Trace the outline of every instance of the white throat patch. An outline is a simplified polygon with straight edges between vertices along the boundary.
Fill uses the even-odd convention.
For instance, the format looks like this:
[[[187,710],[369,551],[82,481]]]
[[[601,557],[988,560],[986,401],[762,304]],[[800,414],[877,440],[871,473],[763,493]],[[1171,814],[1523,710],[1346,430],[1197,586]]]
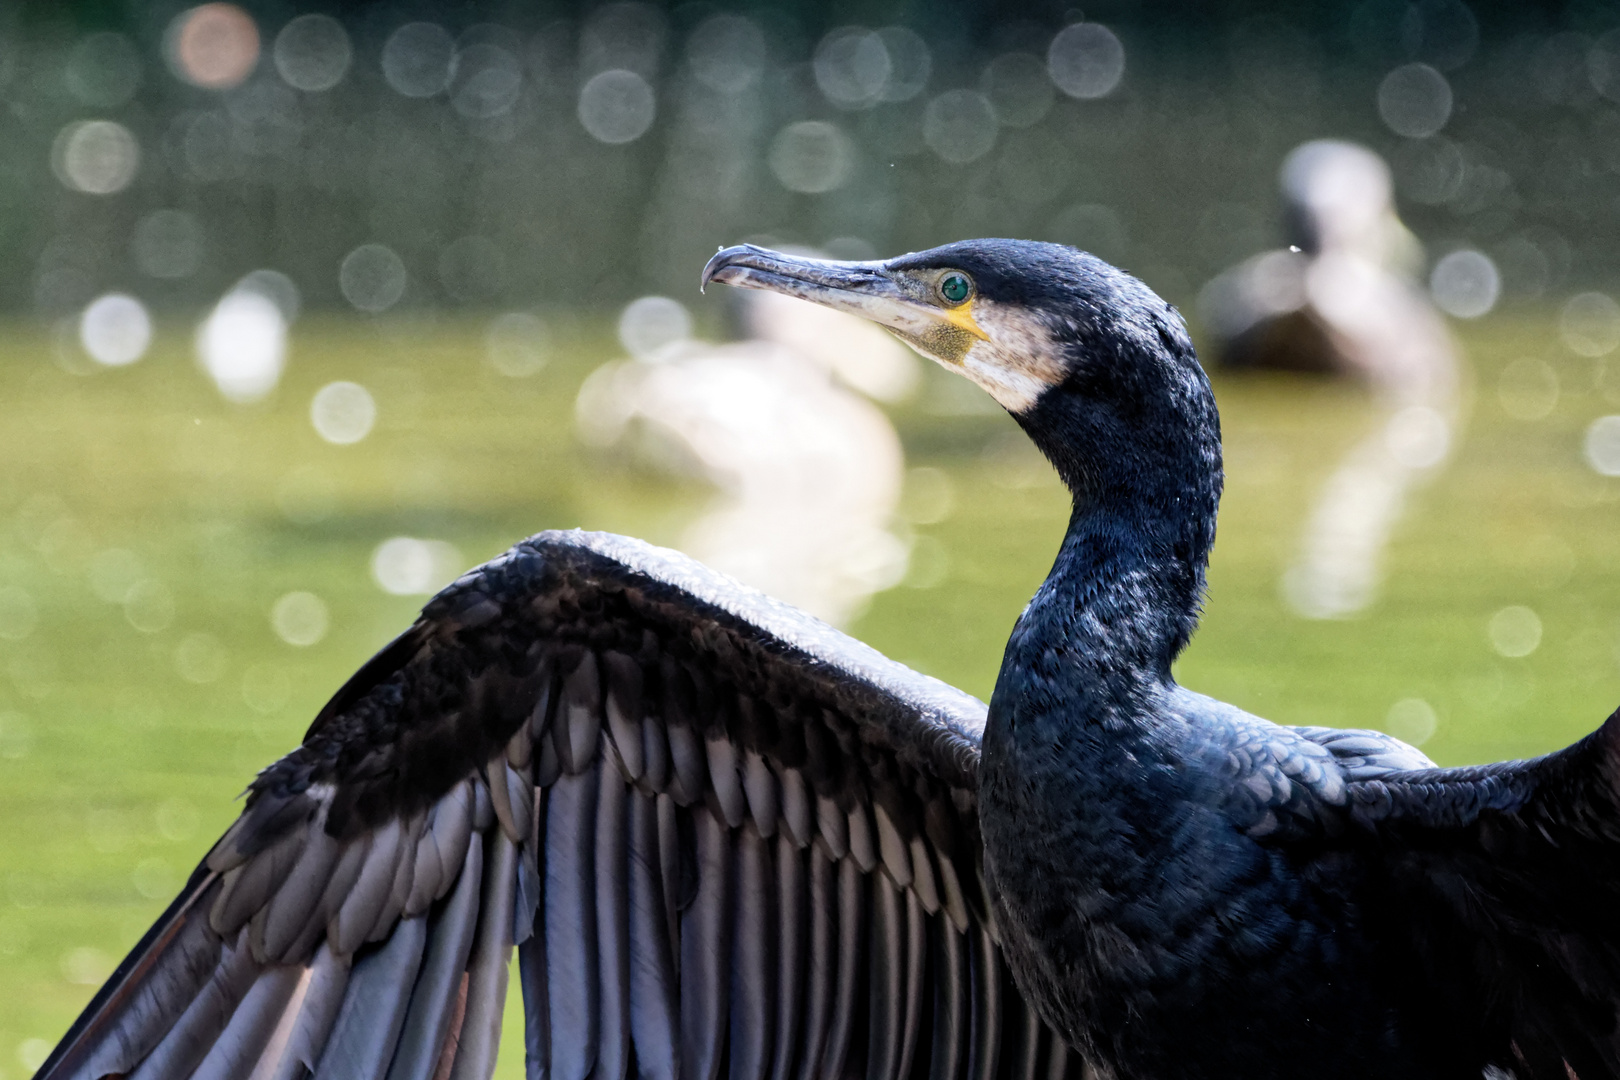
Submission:
[[[1043,392],[1064,380],[1065,367],[1060,350],[1042,321],[1025,309],[981,299],[974,304],[973,317],[988,336],[988,340],[977,341],[963,358],[957,370],[983,388],[1010,413],[1021,413],[1032,407]]]

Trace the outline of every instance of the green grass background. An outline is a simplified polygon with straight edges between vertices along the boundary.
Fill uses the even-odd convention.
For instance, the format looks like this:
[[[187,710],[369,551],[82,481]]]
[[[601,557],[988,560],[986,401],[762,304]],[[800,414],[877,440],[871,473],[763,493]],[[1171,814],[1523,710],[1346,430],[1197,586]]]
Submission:
[[[606,323],[559,326],[553,362],[529,379],[503,378],[485,363],[479,322],[366,322],[309,318],[295,327],[288,374],[273,400],[256,407],[227,405],[194,367],[188,327],[167,327],[139,365],[84,374],[52,334],[23,324],[0,327],[0,585],[26,592],[34,619],[13,609],[0,644],[0,1080],[27,1075],[237,810],[236,797],[255,771],[294,745],[309,719],[355,666],[410,620],[421,599],[387,596],[370,580],[369,555],[381,540],[401,534],[450,540],[472,564],[543,528],[585,526],[670,542],[711,495],[582,451],[573,441],[573,395],[586,372],[619,352]],[[1550,751],[1592,729],[1620,700],[1620,547],[1614,538],[1620,482],[1592,473],[1580,454],[1585,425],[1620,405],[1604,398],[1601,365],[1564,352],[1544,311],[1502,313],[1460,329],[1475,373],[1466,428],[1451,466],[1415,498],[1391,548],[1383,598],[1360,619],[1306,622],[1284,608],[1276,586],[1318,484],[1375,417],[1367,397],[1351,386],[1290,378],[1218,379],[1229,475],[1204,624],[1177,670],[1184,683],[1281,722],[1379,727],[1395,700],[1425,697],[1440,724],[1425,751],[1448,764]],[[931,368],[917,400],[893,411],[912,465],[939,468],[950,478],[952,511],[939,522],[910,524],[920,551],[913,580],[878,596],[850,630],[892,656],[987,697],[1011,622],[1048,567],[1068,514],[1063,491],[1005,416],[964,410],[972,389]],[[98,554],[124,548],[174,599],[172,624],[144,634],[91,587]],[[373,391],[380,414],[373,434],[353,447],[321,442],[307,418],[312,394],[331,379],[355,379]],[[1497,372],[1523,356],[1542,358],[1557,370],[1563,393],[1546,420],[1512,421],[1497,399]],[[332,629],[318,645],[296,649],[275,637],[267,614],[278,596],[312,590],[329,605]],[[1522,660],[1497,657],[1485,631],[1492,613],[1511,603],[1532,606],[1546,627],[1540,649]],[[224,661],[205,683],[182,677],[176,654],[198,634],[211,637]],[[521,1076],[520,1020],[514,991],[501,1075]]]

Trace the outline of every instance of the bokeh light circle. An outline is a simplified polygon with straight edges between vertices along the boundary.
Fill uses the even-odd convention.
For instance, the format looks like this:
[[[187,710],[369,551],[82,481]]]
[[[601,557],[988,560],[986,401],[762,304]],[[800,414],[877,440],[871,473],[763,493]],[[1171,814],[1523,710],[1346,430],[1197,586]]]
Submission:
[[[982,81],[982,86],[994,109],[998,122],[1004,126],[1022,128],[1038,123],[1049,113],[1055,98],[1054,86],[1041,59],[1031,53],[1013,52],[997,56],[986,67]]]
[[[591,136],[606,144],[618,145],[636,141],[649,130],[656,116],[656,99],[651,86],[640,74],[624,69],[611,69],[599,73],[586,82],[579,94],[577,113],[580,123]]]
[[[1620,101],[1620,29],[1607,31],[1596,39],[1587,56],[1588,75],[1593,88],[1612,101]]]
[[[286,274],[274,269],[261,268],[250,272],[237,283],[236,290],[257,293],[272,301],[277,306],[285,320],[290,323],[298,317],[301,309],[301,296],[296,283]]]
[[[828,33],[817,46],[813,61],[813,71],[817,86],[830,103],[847,108],[859,108],[872,105],[881,99],[893,71],[893,62],[885,41],[878,33],[862,27],[841,27]]]
[[[1501,279],[1494,262],[1481,252],[1469,248],[1449,253],[1438,261],[1430,275],[1430,291],[1437,306],[1454,317],[1467,319],[1480,317],[1493,309],[1500,295]]]
[[[126,188],[135,177],[140,163],[139,145],[133,134],[123,125],[107,119],[73,122],[61,129],[53,143],[51,161],[56,177],[69,189],[89,194],[103,195],[114,194]]]
[[[351,445],[364,439],[373,428],[377,415],[375,401],[368,390],[357,383],[349,381],[336,381],[323,386],[312,398],[310,416],[312,425],[323,440],[336,445]]]
[[[1578,294],[1567,301],[1561,310],[1559,320],[1560,337],[1570,350],[1582,356],[1595,357],[1606,355],[1620,346],[1620,304],[1606,294],[1594,291]]]
[[[764,69],[766,54],[765,37],[756,23],[742,15],[719,14],[710,17],[696,27],[687,39],[687,58],[693,77],[704,86],[721,93],[734,94],[743,92],[758,82]]]
[[[420,595],[432,593],[456,578],[463,566],[462,556],[456,548],[447,542],[406,536],[396,536],[384,541],[374,549],[370,563],[373,580],[383,591],[392,595]]]
[[[965,164],[981,158],[991,150],[996,142],[998,125],[995,110],[986,96],[975,91],[958,89],[941,94],[929,101],[924,114],[924,137],[927,144],[941,159],[954,164]]]
[[[1380,83],[1377,93],[1377,106],[1380,117],[1394,133],[1411,138],[1424,138],[1438,133],[1449,120],[1453,106],[1452,90],[1444,75],[1425,63],[1410,63],[1397,68],[1388,73]]]
[[[1511,605],[1498,610],[1488,622],[1487,630],[1489,639],[1494,649],[1498,654],[1508,658],[1520,658],[1530,655],[1539,647],[1543,634],[1543,625],[1537,613],[1528,607],[1520,605]]]
[[[1413,697],[1399,700],[1392,705],[1387,714],[1383,728],[1387,733],[1413,746],[1421,746],[1432,737],[1438,726],[1438,717],[1433,707],[1425,699]]]
[[[424,22],[413,22],[401,26],[389,36],[382,49],[381,64],[385,80],[392,89],[406,97],[419,98],[430,97],[444,90],[450,82],[455,56],[455,44],[448,32],[436,24]]]
[[[349,37],[342,24],[332,17],[321,14],[304,14],[290,20],[276,36],[272,52],[273,61],[278,72],[288,85],[305,92],[319,92],[331,89],[342,81],[352,62],[352,48]]]
[[[523,80],[522,64],[508,49],[493,44],[479,43],[468,47],[457,54],[451,86],[451,103],[459,114],[474,119],[487,119],[509,112],[521,95]]]
[[[383,244],[369,243],[357,247],[346,256],[340,265],[339,282],[343,295],[357,309],[370,313],[379,313],[392,307],[403,295],[407,282],[407,273],[402,260],[393,250]]]
[[[617,327],[620,341],[633,357],[643,360],[654,360],[671,347],[689,340],[692,333],[692,319],[685,306],[678,301],[665,296],[645,296],[631,302],[622,312]]]
[[[155,579],[147,578],[135,583],[126,594],[123,605],[126,621],[139,632],[150,634],[162,632],[172,624],[176,616],[176,607],[173,594],[165,584]]]
[[[260,39],[257,25],[250,14],[234,4],[217,2],[204,4],[184,11],[171,22],[166,39],[166,54],[171,68],[177,76],[194,85],[208,89],[224,90],[241,84],[255,68],[259,57]]]
[[[175,659],[176,670],[186,681],[200,685],[216,682],[224,675],[229,658],[222,644],[212,635],[204,633],[192,633],[185,637],[176,650]]]
[[[890,71],[879,95],[880,100],[886,102],[908,101],[918,96],[927,86],[932,70],[932,54],[925,40],[913,30],[903,26],[890,26],[878,30],[877,34],[887,52],[890,63]]]
[[[307,591],[295,591],[283,595],[272,605],[270,616],[272,629],[281,640],[296,647],[308,647],[317,644],[326,636],[330,621],[327,605],[318,595]]]
[[[1589,464],[1596,472],[1606,476],[1620,476],[1620,415],[1606,415],[1590,423],[1584,438],[1584,454]]]
[[[829,122],[810,120],[787,125],[773,140],[767,158],[770,169],[779,182],[790,191],[812,194],[824,193],[841,187],[848,180],[854,162],[855,150],[853,143],[836,125]]]
[[[102,365],[116,367],[133,364],[144,356],[151,342],[152,324],[146,308],[139,300],[126,294],[112,293],[97,298],[86,307],[79,320],[79,340],[86,354]]]
[[[132,551],[122,548],[110,548],[100,552],[91,559],[88,569],[88,577],[92,590],[99,599],[110,604],[122,604],[127,598],[130,591],[144,576],[140,560]]]
[[[550,360],[551,337],[549,328],[541,318],[529,312],[509,312],[498,316],[490,322],[485,333],[485,353],[488,363],[500,374],[515,378],[531,376],[543,369]]]
[[[239,285],[219,301],[199,328],[196,342],[197,358],[222,395],[229,401],[243,404],[263,399],[277,386],[285,365],[288,321],[280,306],[264,293]]]
[[[1048,47],[1047,68],[1054,84],[1068,96],[1080,99],[1096,99],[1111,93],[1121,82],[1125,68],[1125,50],[1119,38],[1105,26],[1090,21],[1068,25],[1056,35]]]
[[[19,1041],[17,1045],[17,1059],[22,1066],[31,1073],[44,1065],[52,1050],[52,1043],[40,1037],[31,1037]],[[13,885],[14,890],[18,887]]]

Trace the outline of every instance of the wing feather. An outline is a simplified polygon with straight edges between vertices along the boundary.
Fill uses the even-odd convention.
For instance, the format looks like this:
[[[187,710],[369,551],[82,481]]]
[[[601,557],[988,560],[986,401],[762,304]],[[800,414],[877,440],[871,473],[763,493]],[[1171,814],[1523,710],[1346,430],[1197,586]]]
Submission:
[[[770,1063],[774,1015],[775,983],[772,973],[775,931],[771,884],[774,873],[767,843],[751,819],[735,832],[736,872],[734,884],[730,995],[729,1079],[734,1080],[762,1080]]]
[[[628,1002],[631,1035],[638,1073],[650,1080],[675,1080],[677,1075],[678,995],[679,982],[674,965],[674,946],[664,895],[657,797],[636,791],[629,798],[628,918],[630,965]]]
[[[282,1020],[288,1005],[303,982],[303,970],[290,966],[273,969],[253,983],[231,1016],[225,1028],[193,1075],[194,1080],[233,1080],[250,1072],[268,1047]]]
[[[72,1031],[57,1053],[63,1067],[90,1076],[129,1073],[158,1045],[175,1021],[207,983],[218,966],[224,944],[208,925],[207,913],[218,890],[217,876],[200,867],[192,882],[124,962],[75,1027],[81,1037],[74,1041]]]
[[[905,966],[903,1028],[900,1060],[895,1076],[902,1078],[910,1076],[918,1045],[922,1013],[923,981],[926,973],[927,951],[927,919],[917,892],[908,890],[903,893],[905,928]]]
[[[383,1080],[390,1063],[407,1013],[410,992],[419,969],[427,939],[427,921],[425,916],[403,921],[385,943],[355,960],[336,1021],[314,1072],[317,1080],[344,1078],[351,1080]]]
[[[1409,768],[1419,754],[1382,750],[1381,745],[1351,746],[1368,761],[1348,789],[1352,818],[1366,831],[1368,864],[1375,867],[1376,932],[1399,951],[1412,1011],[1451,1055],[1529,1080],[1563,1080],[1620,1074],[1620,938],[1615,929],[1620,901],[1620,722],[1619,711],[1596,732],[1567,749],[1534,760],[1460,769]]]
[[[968,1057],[970,1028],[967,963],[963,935],[947,920],[935,920],[933,928],[934,989],[933,1012],[933,1035],[930,1056],[929,1080],[959,1080]]]
[[[518,851],[511,839],[498,829],[487,836],[486,843],[492,849],[487,855],[489,870],[484,874],[479,925],[466,975],[466,998],[450,1080],[487,1080],[493,1071],[499,1044],[512,946],[511,929]]]
[[[1044,1027],[1033,1011],[1026,1007],[1015,991],[1006,995],[1007,1022],[1005,1028],[1008,1080],[1037,1080],[1041,1057],[1041,1038]]]
[[[594,1067],[598,1035],[598,1014],[595,883],[594,868],[595,838],[594,820],[598,801],[598,770],[562,776],[550,790],[548,805],[544,911],[550,1031],[552,1035],[550,1071],[557,1080],[584,1080]]]
[[[236,1006],[247,992],[259,970],[245,944],[245,933],[239,933],[236,941],[224,946],[218,966],[159,1044],[141,1062],[132,1075],[139,1080],[152,1080],[172,1076],[189,1076],[205,1056],[227,1024]]]
[[[287,1044],[286,1056],[273,1074],[279,1080],[306,1075],[314,1070],[339,1014],[352,972],[352,957],[335,953],[326,942],[317,951],[309,968],[310,976],[297,1018]]]
[[[868,1045],[866,1064],[866,1080],[894,1080],[898,1073],[904,1035],[904,1002],[905,934],[902,928],[902,907],[898,890],[881,874],[869,875],[871,899]]]
[[[1003,1014],[1001,966],[1000,958],[988,931],[983,926],[976,926],[969,933],[968,952],[970,993],[973,1003],[968,1075],[971,1080],[990,1080],[995,1077],[1001,1053]]]
[[[618,751],[621,770],[627,782],[634,782],[643,776],[646,766],[641,723],[643,680],[641,666],[636,660],[622,652],[610,651],[602,655],[607,685],[606,710],[607,729]]]
[[[254,781],[242,816],[40,1073],[42,1078],[123,1074],[301,1080],[309,1074],[399,1080],[486,1078],[493,1068],[513,947],[523,986],[527,1075],[548,1080],[719,1080],[842,1080],[854,1073],[876,1080],[1059,1080],[1069,1067],[1066,1049],[1023,1005],[1006,974],[988,915],[976,820],[976,772],[983,706],[788,609],[733,585],[678,556],[610,537],[547,533],[465,577],[429,603],[418,623],[364,666],[318,715],[301,746]]]
[[[545,935],[537,932],[518,948],[520,976],[525,1015],[525,1076],[530,1080],[535,1080],[547,1076],[551,1059],[550,1014],[546,973]]]
[[[775,978],[775,1011],[770,1075],[773,1080],[791,1080],[799,1047],[800,1022],[806,995],[808,964],[806,956],[810,887],[806,879],[806,854],[785,829],[778,834],[775,846],[775,903],[777,952]]]
[[[294,945],[317,923],[324,922],[320,906],[323,892],[339,857],[341,846],[324,830],[324,821],[318,821],[310,828],[310,834],[296,863],[279,885],[269,903],[255,915],[256,935],[260,942],[260,955],[276,963],[287,963],[294,959]]]
[[[831,857],[825,844],[818,839],[809,847],[809,950],[807,966],[806,1003],[803,1024],[803,1049],[798,1056],[797,1080],[813,1080],[820,1075],[820,1064],[827,1044],[826,1035],[830,1027],[837,984],[838,926],[836,871],[837,861]]]
[[[696,876],[696,890],[681,918],[681,1075],[688,1080],[714,1080],[721,1062],[721,1048],[726,1037],[729,1013],[726,990],[729,977],[729,907],[733,866],[731,835],[713,811],[701,806],[692,812],[693,839],[692,868]]]
[[[627,801],[629,789],[620,779],[624,772],[616,746],[606,742],[601,749],[604,763],[600,770],[597,811],[595,817],[595,871],[596,941],[598,960],[599,1024],[596,1067],[593,1076],[598,1080],[622,1080],[627,1067],[630,1036],[630,970]]]
[[[432,931],[419,974],[415,984],[396,1051],[386,1080],[430,1080],[448,1037],[451,1018],[450,1002],[459,991],[474,941],[480,912],[483,853],[483,844],[470,844],[448,903],[433,915]]]
[[[839,860],[836,881],[836,903],[837,953],[831,1015],[822,1055],[820,1076],[825,1080],[839,1080],[844,1076],[846,1056],[853,1038],[857,1007],[862,1003],[861,988],[864,984],[867,966],[864,950],[867,924],[865,879],[852,858]]]

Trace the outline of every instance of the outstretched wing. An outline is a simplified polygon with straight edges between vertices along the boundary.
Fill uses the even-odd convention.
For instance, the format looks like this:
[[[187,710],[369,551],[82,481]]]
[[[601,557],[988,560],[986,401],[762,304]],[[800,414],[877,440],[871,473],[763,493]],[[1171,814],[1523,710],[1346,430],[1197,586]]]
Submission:
[[[1567,749],[1538,759],[1471,768],[1398,772],[1349,786],[1353,817],[1372,831],[1382,875],[1381,934],[1410,949],[1412,1007],[1430,1020],[1434,1045],[1526,1080],[1593,1080],[1620,1075],[1620,719],[1618,712],[1597,731]]]
[[[511,947],[518,946],[530,1077],[779,1080],[991,1080],[1056,1080],[1083,1067],[1022,1003],[1002,963],[984,892],[975,796],[983,704],[674,554],[614,536],[544,533],[464,577],[432,601],[412,628],[361,669],[316,718],[302,746],[257,777],[243,813],[58,1046],[40,1077],[458,1078],[487,1076],[494,1065]]]

